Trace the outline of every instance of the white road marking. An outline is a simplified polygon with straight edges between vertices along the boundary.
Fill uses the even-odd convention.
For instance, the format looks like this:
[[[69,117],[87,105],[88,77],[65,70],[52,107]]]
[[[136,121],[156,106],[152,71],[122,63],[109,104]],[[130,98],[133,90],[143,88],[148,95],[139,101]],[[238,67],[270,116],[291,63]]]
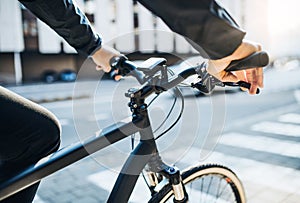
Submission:
[[[71,124],[69,123],[71,123],[69,119],[59,119],[59,124],[60,122],[61,126],[66,126]]]
[[[46,203],[37,195],[36,195],[32,203]]]
[[[92,98],[84,99],[80,99],[64,101],[53,102],[49,103],[45,103],[41,104],[43,106],[48,109],[68,108],[73,108],[80,107],[88,105],[90,105],[94,106],[100,104],[106,103],[110,103],[112,102],[112,98],[109,94],[109,96],[98,97],[94,99]]]
[[[89,181],[99,187],[109,192],[109,193],[112,191],[114,183],[117,178],[117,172],[113,172],[117,170],[106,170],[101,172],[93,174],[89,176],[88,177],[88,181]],[[130,202],[135,203],[144,202],[148,198],[150,199],[151,194],[144,181],[142,177],[140,177],[137,182],[130,199]]]
[[[93,115],[88,118],[88,121],[93,121],[106,120],[111,117],[109,114],[102,113],[100,114]]]
[[[285,122],[289,123],[300,124],[300,114],[292,113],[288,113],[290,114],[285,114],[280,116],[278,119],[280,122]]]
[[[267,133],[277,134],[290,136],[299,137],[300,137],[300,127],[299,125],[289,124],[274,122],[267,121],[263,121],[252,126],[251,129],[252,130]]]
[[[243,127],[249,124],[250,123],[254,123],[258,121],[259,120],[266,120],[270,118],[276,117],[280,115],[284,114],[288,112],[293,112],[298,110],[299,108],[299,104],[291,104],[293,105],[283,106],[282,106],[278,108],[272,108],[272,109],[248,116],[247,117],[242,119],[238,119],[233,121],[228,124],[228,129],[233,129]]]
[[[298,104],[300,104],[300,91],[299,90],[295,90],[297,91],[294,91],[294,95],[296,100],[297,100]]]
[[[260,136],[254,136],[237,133],[230,133],[226,134],[221,138],[220,143],[231,146],[233,146],[255,150],[264,152],[268,152],[276,154],[281,155],[297,158],[299,158],[300,156],[300,143],[294,142],[292,141],[282,140],[271,138]]]

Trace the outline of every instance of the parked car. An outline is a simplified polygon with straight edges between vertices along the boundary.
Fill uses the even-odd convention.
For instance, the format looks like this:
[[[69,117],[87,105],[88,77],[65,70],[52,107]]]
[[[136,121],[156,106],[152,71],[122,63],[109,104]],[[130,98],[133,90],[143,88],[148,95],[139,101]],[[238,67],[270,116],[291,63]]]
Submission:
[[[76,80],[77,74],[74,70],[68,69],[66,69],[60,72],[59,73],[53,70],[47,70],[43,72],[41,77],[42,81],[47,83],[51,83],[59,81],[66,82],[72,82]]]
[[[77,74],[74,70],[68,69],[61,71],[59,75],[59,79],[62,81],[67,82],[72,82],[76,80]]]
[[[52,70],[47,70],[43,72],[41,78],[42,81],[48,83],[52,83],[58,81],[59,77],[58,78],[58,73],[56,71]]]

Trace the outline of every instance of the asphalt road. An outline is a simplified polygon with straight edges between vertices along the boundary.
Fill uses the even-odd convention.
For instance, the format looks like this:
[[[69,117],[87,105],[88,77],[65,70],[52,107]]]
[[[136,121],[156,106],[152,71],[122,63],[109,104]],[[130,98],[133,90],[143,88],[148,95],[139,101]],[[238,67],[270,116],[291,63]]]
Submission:
[[[183,89],[185,100],[185,109],[182,121],[169,133],[157,141],[164,160],[168,163],[175,164],[181,168],[197,163],[215,162],[229,167],[238,174],[244,185],[249,203],[271,202],[296,203],[300,198],[300,120],[299,91],[300,85],[296,77],[299,71],[280,72],[270,71],[266,76],[266,87],[259,96],[251,96],[237,90],[217,91],[211,96],[195,96],[193,91]],[[124,91],[135,84],[130,79],[119,83],[115,83],[111,81],[104,81],[99,84],[95,81],[72,84],[41,85],[42,89],[35,86],[19,87],[12,87],[11,89],[31,99],[38,101],[57,116],[61,123],[63,131],[62,136],[62,147],[85,139],[96,132],[120,119],[130,116],[127,106],[128,99],[124,95]],[[131,140],[127,139],[111,147],[82,160],[46,178],[39,189],[35,202],[57,203],[72,202],[82,202],[86,203],[105,202],[116,177],[118,171],[131,149]],[[173,103],[173,95],[167,93],[156,100],[149,108],[152,120],[153,128],[157,128],[168,113]],[[134,191],[131,202],[145,202],[145,196],[149,194],[143,181],[139,179],[138,186]],[[168,127],[176,118],[180,110],[180,101],[177,102],[168,122],[159,129],[158,134]],[[57,98],[62,101],[53,101]],[[70,99],[73,94],[74,100]]]

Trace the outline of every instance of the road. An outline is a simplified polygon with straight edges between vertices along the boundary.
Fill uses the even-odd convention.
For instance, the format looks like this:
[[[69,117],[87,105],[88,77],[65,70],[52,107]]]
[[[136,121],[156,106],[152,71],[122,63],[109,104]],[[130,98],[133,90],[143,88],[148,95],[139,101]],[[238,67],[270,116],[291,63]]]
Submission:
[[[237,173],[244,185],[249,203],[273,202],[294,203],[299,202],[300,196],[300,91],[300,83],[296,77],[299,72],[295,70],[287,72],[269,71],[266,75],[266,87],[259,96],[251,96],[238,91],[218,91],[211,96],[202,96],[194,97],[192,92],[184,89],[185,103],[185,109],[182,120],[173,131],[158,140],[158,145],[162,152],[162,157],[166,162],[182,168],[199,162],[204,163],[214,162],[227,166]],[[74,89],[74,84],[40,85],[44,87],[29,86],[25,88],[11,87],[11,89],[31,99],[38,101],[57,116],[61,123],[63,132],[62,137],[62,147],[94,135],[97,131],[114,122],[131,114],[126,109],[127,99],[122,94],[132,83],[129,79],[129,82],[115,83],[111,81],[104,81],[99,84],[94,81],[77,83],[75,87],[74,100],[70,100]],[[131,150],[131,140],[129,139],[84,159],[44,179],[41,184],[35,200],[36,203],[52,203],[82,202],[86,203],[105,202],[108,196],[121,165]],[[167,115],[173,101],[172,94],[166,94],[152,104],[149,111],[153,115],[152,120],[153,125],[157,126],[162,122],[161,118]],[[149,192],[141,178],[130,202],[145,202],[145,197]],[[171,122],[164,124],[160,132],[167,128],[177,116],[180,108],[179,101],[175,107],[175,111],[170,117]],[[54,101],[53,97],[57,99],[62,101]]]

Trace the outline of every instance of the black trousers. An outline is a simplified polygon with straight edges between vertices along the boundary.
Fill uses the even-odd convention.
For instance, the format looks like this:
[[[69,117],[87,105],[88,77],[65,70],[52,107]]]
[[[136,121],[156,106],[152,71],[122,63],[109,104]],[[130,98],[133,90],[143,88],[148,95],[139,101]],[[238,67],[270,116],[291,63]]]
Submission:
[[[54,115],[44,108],[0,86],[0,182],[1,182],[14,175],[26,167],[35,163],[44,157],[55,151],[59,148],[61,128],[57,119]],[[38,183],[0,202],[1,203],[27,203],[32,202],[38,187]]]

